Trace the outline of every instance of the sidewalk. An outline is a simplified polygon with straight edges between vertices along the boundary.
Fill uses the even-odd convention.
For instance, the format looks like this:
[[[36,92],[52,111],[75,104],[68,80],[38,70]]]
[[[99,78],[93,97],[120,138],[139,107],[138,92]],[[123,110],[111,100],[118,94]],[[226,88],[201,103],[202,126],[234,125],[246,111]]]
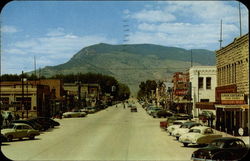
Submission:
[[[248,147],[249,145],[249,136],[234,136],[224,132],[219,131],[215,129],[212,130],[214,130],[216,134],[220,134],[224,137],[234,137],[239,138],[244,141],[244,142]]]
[[[234,137],[239,138],[244,141],[244,142],[248,147],[249,145],[249,140],[250,142],[249,136],[234,136],[230,134],[224,132],[214,129],[213,129],[216,134],[219,134],[223,136],[221,137]],[[200,123],[202,122],[200,121],[196,118],[194,119],[193,120]],[[206,124],[203,125],[208,126]]]

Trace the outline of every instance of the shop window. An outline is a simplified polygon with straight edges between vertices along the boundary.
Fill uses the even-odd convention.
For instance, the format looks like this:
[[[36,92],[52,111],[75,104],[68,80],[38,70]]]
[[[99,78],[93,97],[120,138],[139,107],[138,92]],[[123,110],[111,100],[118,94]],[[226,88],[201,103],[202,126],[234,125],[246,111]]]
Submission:
[[[200,102],[209,102],[209,99],[200,99]]]
[[[198,80],[198,87],[199,89],[203,89],[203,77],[199,77]]]
[[[207,77],[206,80],[206,89],[211,89],[211,77]]]

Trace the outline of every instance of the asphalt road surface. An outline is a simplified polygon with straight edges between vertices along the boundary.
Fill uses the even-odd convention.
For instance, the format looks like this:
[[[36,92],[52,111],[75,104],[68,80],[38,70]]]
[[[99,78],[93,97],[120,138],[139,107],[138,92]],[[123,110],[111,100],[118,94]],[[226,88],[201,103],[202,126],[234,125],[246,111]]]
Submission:
[[[180,143],[176,141],[174,137],[170,136],[159,128],[159,122],[165,119],[155,119],[146,114],[139,104],[135,104],[138,106],[138,112],[131,112],[127,107],[125,110],[121,104],[117,107],[113,106],[94,114],[90,114],[84,118],[67,118],[60,120],[61,126],[42,133],[33,140],[18,140],[11,142],[7,142],[2,145],[1,150],[6,157],[12,160],[190,160],[192,152],[198,148],[196,147],[185,147]]]

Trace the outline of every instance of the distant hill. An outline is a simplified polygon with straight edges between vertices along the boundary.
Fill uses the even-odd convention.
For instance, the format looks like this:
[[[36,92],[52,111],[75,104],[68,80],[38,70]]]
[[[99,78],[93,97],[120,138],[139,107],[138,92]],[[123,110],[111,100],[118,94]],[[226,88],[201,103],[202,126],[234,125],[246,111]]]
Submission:
[[[141,81],[145,81],[148,79],[154,80],[152,79],[162,80],[171,79],[172,73],[177,71],[184,72],[191,66],[191,50],[187,50],[182,48],[159,46],[161,45],[145,44],[119,45],[113,45],[101,43],[95,45],[89,46],[82,49],[78,52],[66,63],[55,66],[47,66],[41,70],[41,74],[45,76],[50,76],[55,74],[84,73],[91,72],[96,73],[100,73],[108,75],[114,76],[117,80],[129,85],[132,92],[136,92],[138,90],[138,86]],[[201,49],[192,49],[193,65],[215,65],[215,53],[212,51]]]

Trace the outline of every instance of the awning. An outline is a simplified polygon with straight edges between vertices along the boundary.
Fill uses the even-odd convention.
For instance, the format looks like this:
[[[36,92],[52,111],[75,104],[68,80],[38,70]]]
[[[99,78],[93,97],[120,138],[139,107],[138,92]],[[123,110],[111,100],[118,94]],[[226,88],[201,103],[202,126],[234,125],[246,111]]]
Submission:
[[[221,105],[215,105],[215,108],[223,108],[225,110],[231,110],[229,111],[236,110],[242,110],[249,109],[249,105],[245,104],[241,105],[223,105],[219,104]]]
[[[203,109],[215,110],[215,105],[214,107],[215,102],[197,102],[196,104],[196,108]]]

